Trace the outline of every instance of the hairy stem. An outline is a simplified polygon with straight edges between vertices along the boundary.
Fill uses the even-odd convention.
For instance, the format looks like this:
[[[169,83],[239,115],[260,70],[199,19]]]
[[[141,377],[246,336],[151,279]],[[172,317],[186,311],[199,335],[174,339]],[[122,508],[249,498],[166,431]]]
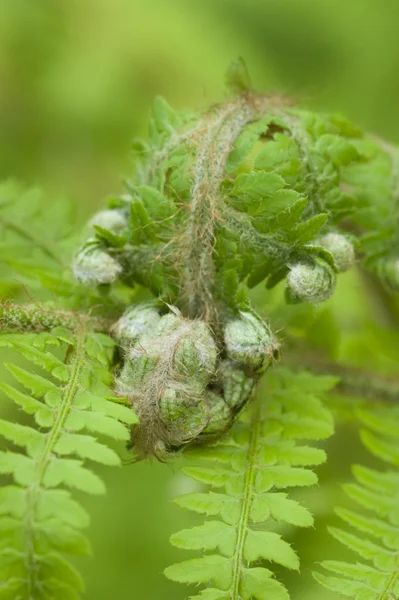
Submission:
[[[56,327],[65,327],[69,329],[75,329],[85,322],[95,331],[107,331],[111,325],[111,321],[101,318],[87,315],[64,311],[54,310],[38,305],[22,305],[10,303],[0,303],[0,331],[31,331],[35,332],[48,331]]]
[[[244,96],[217,111],[216,116],[201,129],[202,133],[194,140],[198,145],[196,163],[194,169],[194,180],[191,192],[190,215],[187,230],[183,233],[180,251],[184,263],[181,285],[183,292],[183,302],[189,318],[199,317],[214,325],[218,323],[217,313],[213,296],[214,270],[212,258],[216,225],[220,219],[219,209],[220,203],[220,185],[224,175],[227,158],[240,132],[256,113],[256,107]]]

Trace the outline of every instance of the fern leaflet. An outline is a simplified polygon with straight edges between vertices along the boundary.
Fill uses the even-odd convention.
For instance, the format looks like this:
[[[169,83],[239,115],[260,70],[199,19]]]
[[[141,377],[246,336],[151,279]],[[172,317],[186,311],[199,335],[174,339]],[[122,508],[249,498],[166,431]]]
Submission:
[[[19,407],[34,418],[39,430],[29,425],[0,420],[0,434],[16,447],[0,453],[0,473],[13,476],[14,483],[4,486],[0,491],[0,598],[10,600],[70,600],[78,598],[83,585],[79,574],[62,554],[87,554],[90,550],[89,542],[79,530],[88,525],[88,515],[71,495],[70,488],[101,495],[105,489],[102,480],[85,464],[88,460],[112,466],[120,464],[119,456],[114,450],[97,440],[96,436],[104,434],[116,440],[126,441],[130,435],[125,425],[135,423],[136,417],[130,409],[112,400],[108,367],[113,341],[105,335],[89,332],[83,322],[76,332],[59,327],[48,333],[4,334],[0,336],[0,345],[12,348],[35,366],[39,366],[43,373],[29,371],[15,364],[6,364],[7,370],[24,389],[4,382],[0,383],[1,390]],[[17,447],[25,449],[26,454],[19,452]]]
[[[322,573],[315,573],[315,578],[326,587],[348,597],[358,600],[394,600],[399,597],[399,475],[395,469],[382,472],[355,464],[353,471],[355,482],[344,485],[345,492],[351,500],[368,512],[361,513],[341,507],[336,507],[336,514],[353,529],[330,528],[330,532],[337,540],[360,556],[363,560],[354,564],[340,561],[324,561],[321,566],[336,575],[326,575]],[[360,432],[362,441],[366,447],[374,456],[395,467],[399,466],[399,407],[378,406],[356,411],[364,427]],[[360,536],[352,531],[358,531]]]
[[[182,531],[171,536],[171,544],[187,550],[218,551],[170,566],[164,571],[167,577],[178,582],[210,584],[214,586],[201,591],[195,598],[210,600],[288,599],[289,595],[285,587],[273,577],[273,571],[263,566],[253,566],[260,560],[277,563],[291,569],[299,569],[299,560],[294,550],[279,534],[265,529],[262,525],[284,522],[300,527],[308,527],[314,523],[310,512],[282,490],[293,487],[315,485],[318,477],[308,467],[324,463],[325,451],[296,442],[300,440],[320,440],[329,437],[333,430],[331,415],[323,406],[319,397],[333,385],[335,380],[329,377],[316,377],[304,372],[299,375],[279,368],[268,376],[267,401],[257,400],[235,426],[228,437],[214,446],[192,450],[188,454],[197,459],[203,459],[209,466],[184,467],[183,472],[194,479],[217,489],[224,488],[224,493],[212,491],[181,496],[176,501],[179,506],[218,519],[206,520],[203,525]]]

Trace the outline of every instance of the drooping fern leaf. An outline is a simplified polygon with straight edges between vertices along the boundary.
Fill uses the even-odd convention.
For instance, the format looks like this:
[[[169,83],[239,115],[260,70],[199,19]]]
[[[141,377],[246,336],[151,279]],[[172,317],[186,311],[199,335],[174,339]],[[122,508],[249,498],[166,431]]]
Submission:
[[[321,566],[335,575],[328,575],[319,572],[315,573],[315,578],[326,587],[343,595],[358,600],[396,600],[399,596],[399,475],[396,468],[399,464],[399,406],[380,406],[359,410],[358,415],[361,422],[365,427],[360,431],[362,441],[371,454],[383,460],[390,468],[381,472],[358,464],[353,467],[354,483],[348,483],[344,487],[346,493],[356,506],[352,509],[336,507],[337,514],[351,529],[331,528],[330,532],[337,540],[360,556],[361,562],[352,563],[340,561],[324,561]]]
[[[83,321],[76,332],[59,327],[48,333],[4,334],[0,336],[0,345],[12,348],[34,365],[29,371],[16,364],[6,364],[7,370],[23,388],[4,382],[0,383],[1,390],[26,413],[34,417],[37,426],[0,420],[0,434],[12,443],[11,449],[0,453],[0,473],[12,476],[14,481],[0,490],[0,598],[9,600],[26,599],[34,600],[77,599],[83,585],[79,574],[62,554],[87,554],[90,550],[88,539],[79,531],[88,525],[88,514],[72,496],[70,488],[94,494],[104,493],[104,484],[87,463],[91,461],[111,466],[120,465],[120,459],[115,450],[97,439],[98,435],[105,435],[116,440],[126,441],[129,435],[126,425],[135,423],[135,415],[130,409],[112,400],[108,367],[113,341],[105,335],[89,332]],[[39,365],[41,372],[34,370]]]
[[[294,550],[277,532],[267,530],[272,525],[283,523],[306,528],[314,523],[309,510],[290,498],[286,490],[290,488],[316,485],[317,477],[310,467],[324,463],[325,451],[301,443],[302,440],[321,440],[331,436],[333,429],[330,413],[323,407],[320,397],[334,385],[335,379],[328,377],[316,377],[304,372],[299,375],[280,368],[268,376],[266,389],[233,428],[229,437],[212,446],[191,451],[192,458],[206,461],[206,466],[190,466],[183,469],[185,474],[220,491],[211,491],[184,495],[176,499],[178,506],[213,517],[200,526],[180,531],[171,537],[172,545],[189,550],[205,550],[206,554],[201,558],[196,558],[168,567],[165,572],[167,577],[178,582],[212,585],[194,598],[212,600],[281,600],[290,598],[286,588],[273,577],[272,566],[255,566],[262,560],[296,570],[299,566],[299,560]]]

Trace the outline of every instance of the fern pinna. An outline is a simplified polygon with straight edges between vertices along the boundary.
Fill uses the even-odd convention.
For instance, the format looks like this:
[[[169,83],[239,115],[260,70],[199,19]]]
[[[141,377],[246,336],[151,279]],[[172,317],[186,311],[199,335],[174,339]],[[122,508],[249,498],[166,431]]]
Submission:
[[[236,61],[228,72],[229,99],[204,111],[174,112],[163,99],[155,100],[148,141],[134,143],[135,167],[124,194],[109,198],[107,207],[92,217],[82,236],[76,236],[70,205],[63,200],[50,205],[38,193],[9,182],[0,187],[1,268],[0,343],[7,364],[1,391],[29,416],[0,420],[0,433],[11,445],[0,456],[5,485],[0,493],[0,598],[23,600],[81,598],[82,580],[63,554],[86,554],[90,548],[80,529],[88,523],[87,513],[72,496],[70,488],[96,494],[105,490],[91,463],[121,464],[119,441],[130,449],[133,462],[151,456],[167,462],[182,456],[198,465],[183,467],[186,475],[217,490],[195,492],[176,499],[180,506],[208,516],[204,524],[172,534],[171,542],[178,547],[205,553],[169,567],[164,572],[174,581],[206,585],[195,598],[235,600],[289,599],[288,587],[274,576],[274,569],[299,570],[299,558],[282,527],[309,527],[314,523],[310,511],[295,498],[295,489],[318,483],[313,468],[326,461],[321,442],[333,434],[333,425],[329,391],[333,386],[349,401],[345,417],[360,418],[374,433],[361,434],[368,449],[391,464],[398,464],[393,438],[397,433],[397,407],[380,402],[398,398],[398,384],[375,375],[370,380],[332,347],[332,316],[315,332],[311,322],[326,315],[318,305],[333,296],[339,274],[357,267],[372,297],[395,328],[399,321],[395,294],[399,289],[398,219],[399,201],[398,150],[384,141],[368,135],[341,116],[318,114],[295,107],[289,98],[253,93],[242,61]],[[398,572],[395,506],[397,474],[354,467],[357,483],[346,487],[348,494],[379,518],[340,508],[337,513],[351,526],[381,538],[385,547],[333,528],[334,535],[375,565],[323,562],[335,575],[315,575],[326,587],[358,599],[396,598]],[[367,403],[354,401],[359,394],[367,397]]]
[[[299,569],[299,559],[292,547],[278,534],[267,530],[268,524],[285,522],[298,527],[313,526],[313,517],[307,509],[289,497],[286,490],[295,487],[311,486],[317,484],[317,477],[311,468],[324,462],[326,457],[323,450],[299,442],[306,440],[320,440],[329,437],[334,432],[331,415],[318,398],[336,382],[330,377],[317,377],[304,373],[300,375],[279,368],[268,378],[267,402],[256,401],[233,429],[228,437],[216,445],[189,452],[188,457],[206,461],[207,466],[184,467],[184,472],[194,479],[224,492],[193,493],[179,497],[176,501],[180,507],[218,518],[205,521],[204,525],[184,530],[172,536],[171,543],[181,548],[219,552],[188,560],[167,568],[166,575],[173,580],[189,583],[213,583],[214,587],[202,591],[197,597],[211,600],[289,598],[287,589],[275,579],[270,569],[259,565],[260,560],[277,563],[289,569]]]
[[[333,574],[315,573],[315,578],[328,588],[358,600],[391,600],[399,596],[399,478],[397,470],[391,469],[399,464],[399,411],[396,405],[388,409],[384,407],[377,407],[372,410],[362,409],[357,412],[360,421],[365,428],[361,430],[361,437],[364,444],[371,453],[391,466],[390,470],[381,471],[358,465],[353,466],[354,483],[345,484],[344,488],[347,495],[352,500],[353,508],[337,507],[336,512],[343,522],[350,526],[349,530],[332,527],[331,532],[336,539],[356,553],[364,562],[352,563],[332,560],[323,562],[322,566]]]

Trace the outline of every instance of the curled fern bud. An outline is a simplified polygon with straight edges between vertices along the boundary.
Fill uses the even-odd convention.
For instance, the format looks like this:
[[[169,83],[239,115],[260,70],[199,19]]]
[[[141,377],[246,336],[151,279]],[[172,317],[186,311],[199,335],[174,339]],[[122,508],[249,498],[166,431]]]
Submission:
[[[259,372],[264,371],[268,366],[277,353],[278,347],[276,340],[268,324],[251,312],[240,311],[239,317],[229,320],[226,325],[224,333],[224,338],[226,350],[228,357],[236,362],[251,367],[254,371]]]
[[[127,222],[125,217],[122,211],[114,209],[100,211],[93,216],[89,223],[90,227],[98,226],[116,233],[122,230],[127,226]]]
[[[343,272],[348,270],[355,264],[355,253],[353,245],[344,235],[336,233],[328,233],[319,240],[320,245],[330,252],[334,259],[336,265],[339,272]]]
[[[231,361],[223,361],[220,370],[222,374],[223,395],[225,403],[236,413],[245,405],[250,398],[255,388],[256,383],[256,379],[248,376],[243,369],[238,364]]]
[[[399,292],[399,258],[395,257],[387,260],[381,260],[377,267],[378,274],[384,282],[391,290],[395,292]]]
[[[206,408],[203,396],[192,395],[188,389],[169,386],[164,391],[159,404],[159,410],[160,418],[167,427],[171,445],[177,445],[189,441],[198,436],[205,428],[209,419]]]
[[[173,450],[196,439],[211,419],[209,407],[205,401],[205,392],[208,385],[215,379],[217,355],[216,343],[208,326],[202,321],[184,319],[178,310],[173,307],[171,313],[155,319],[151,307],[146,306],[131,312],[134,318],[133,337],[137,332],[137,318],[145,331],[137,336],[126,354],[124,364],[118,379],[116,391],[128,397],[139,417],[139,425],[133,429],[132,436],[133,443],[141,454],[159,454],[161,448]]]
[[[144,334],[151,334],[159,324],[161,317],[156,308],[152,305],[130,306],[115,324],[112,329],[113,336],[119,345],[126,347],[135,343]]]
[[[205,394],[205,400],[207,411],[207,422],[206,426],[201,433],[201,437],[205,435],[218,435],[224,432],[232,423],[233,417],[233,413],[230,408],[226,403],[224,398],[220,395],[208,389]]]
[[[76,279],[84,285],[91,286],[114,283],[122,273],[122,267],[113,257],[93,243],[86,246],[77,254],[73,263],[73,272]]]
[[[153,372],[157,364],[157,357],[149,355],[145,349],[140,350],[135,348],[129,352],[125,358],[123,366],[116,383],[116,391],[119,395],[129,397],[133,404],[140,398],[142,386],[145,378]]]
[[[214,375],[216,368],[216,359],[217,355],[215,342],[207,325],[200,321],[194,321],[195,327],[192,331],[188,330],[187,335],[181,338],[174,354],[173,361],[173,367],[174,371],[177,375],[197,381],[202,385],[207,385]]]
[[[286,293],[288,301],[294,303],[306,302],[312,304],[324,301],[330,297],[333,293],[335,288],[336,278],[334,271],[326,262],[317,258],[313,265],[300,263],[292,266],[287,278],[287,284]]]

